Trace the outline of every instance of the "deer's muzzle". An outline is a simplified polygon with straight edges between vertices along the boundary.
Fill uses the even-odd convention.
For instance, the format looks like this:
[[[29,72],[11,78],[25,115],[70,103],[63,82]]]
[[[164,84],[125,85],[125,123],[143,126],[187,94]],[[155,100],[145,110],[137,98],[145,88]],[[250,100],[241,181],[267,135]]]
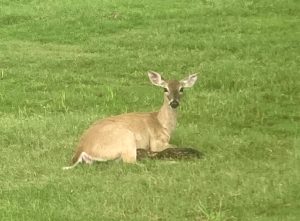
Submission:
[[[179,106],[179,102],[177,100],[173,100],[170,102],[170,106],[174,109],[178,107]]]

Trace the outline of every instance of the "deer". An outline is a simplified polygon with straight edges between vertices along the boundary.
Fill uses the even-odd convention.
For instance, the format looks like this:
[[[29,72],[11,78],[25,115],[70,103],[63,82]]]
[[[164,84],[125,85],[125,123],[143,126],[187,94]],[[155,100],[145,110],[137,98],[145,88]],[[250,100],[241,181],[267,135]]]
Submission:
[[[92,164],[95,161],[104,161],[120,159],[125,163],[136,163],[137,159],[137,150],[140,149],[148,151],[151,153],[157,153],[175,146],[170,143],[171,135],[176,126],[177,120],[177,109],[180,103],[184,88],[189,88],[193,86],[197,80],[197,74],[192,74],[181,80],[165,80],[159,73],[152,71],[148,71],[148,77],[153,85],[163,88],[164,92],[164,101],[159,111],[154,112],[136,113],[137,112],[123,114],[102,119],[91,125],[83,134],[80,139],[71,161],[71,166],[64,167],[63,169],[72,169],[80,163]]]

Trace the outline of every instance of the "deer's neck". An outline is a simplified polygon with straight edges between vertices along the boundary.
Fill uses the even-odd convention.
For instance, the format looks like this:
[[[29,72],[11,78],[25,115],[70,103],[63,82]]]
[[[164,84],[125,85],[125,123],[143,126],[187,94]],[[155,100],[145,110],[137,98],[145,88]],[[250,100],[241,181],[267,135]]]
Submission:
[[[177,116],[176,118],[177,113],[176,109],[174,109],[170,107],[168,99],[165,96],[164,98],[164,102],[161,108],[158,113],[157,117],[162,126],[167,129],[167,130],[170,136],[171,134],[171,132],[175,129],[177,120]]]

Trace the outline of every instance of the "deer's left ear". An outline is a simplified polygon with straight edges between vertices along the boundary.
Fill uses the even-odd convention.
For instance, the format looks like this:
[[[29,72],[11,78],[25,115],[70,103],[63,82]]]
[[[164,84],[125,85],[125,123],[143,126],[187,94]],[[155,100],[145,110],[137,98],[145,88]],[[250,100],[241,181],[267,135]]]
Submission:
[[[185,87],[192,87],[195,83],[197,80],[197,74],[194,74],[190,75],[186,78],[180,81],[184,88]]]
[[[150,80],[152,84],[156,85],[157,86],[163,87],[167,84],[166,83],[163,79],[159,73],[153,71],[149,71],[148,74]]]

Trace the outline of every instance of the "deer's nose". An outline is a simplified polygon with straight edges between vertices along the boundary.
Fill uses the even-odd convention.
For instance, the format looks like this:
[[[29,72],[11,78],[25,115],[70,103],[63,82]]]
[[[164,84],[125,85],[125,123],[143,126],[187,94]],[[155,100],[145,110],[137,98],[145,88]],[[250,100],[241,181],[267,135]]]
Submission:
[[[173,100],[170,102],[170,106],[175,109],[176,108],[179,106],[179,102],[177,100]]]

